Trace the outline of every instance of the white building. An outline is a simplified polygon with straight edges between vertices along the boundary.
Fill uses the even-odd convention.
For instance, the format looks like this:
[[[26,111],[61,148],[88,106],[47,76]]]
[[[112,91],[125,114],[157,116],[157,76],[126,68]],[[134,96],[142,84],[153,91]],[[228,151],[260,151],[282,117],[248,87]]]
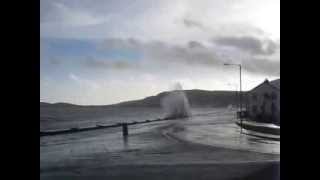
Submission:
[[[247,93],[247,112],[250,119],[259,122],[270,123],[274,123],[280,125],[280,79],[275,80],[271,81],[266,80],[262,83]]]

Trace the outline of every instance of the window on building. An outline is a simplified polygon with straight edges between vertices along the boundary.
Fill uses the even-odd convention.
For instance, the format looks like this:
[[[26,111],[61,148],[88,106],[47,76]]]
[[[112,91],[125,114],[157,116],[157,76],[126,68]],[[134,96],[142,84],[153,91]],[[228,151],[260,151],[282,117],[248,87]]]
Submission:
[[[265,99],[269,99],[270,97],[271,96],[267,93],[264,93],[264,97]]]
[[[277,99],[277,94],[274,92],[272,92],[272,99],[275,100]]]

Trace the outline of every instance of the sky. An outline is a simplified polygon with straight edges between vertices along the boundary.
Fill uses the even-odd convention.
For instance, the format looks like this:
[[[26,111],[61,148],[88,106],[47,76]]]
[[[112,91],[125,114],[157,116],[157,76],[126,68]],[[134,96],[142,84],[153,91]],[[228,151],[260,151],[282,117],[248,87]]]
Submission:
[[[239,68],[235,66],[223,66],[224,63],[242,64],[242,77],[243,90],[250,90],[266,79],[272,80],[280,77],[280,0],[132,0],[40,0],[40,101],[49,102],[65,102],[83,105],[103,105],[117,103],[123,101],[138,99],[157,94],[163,91],[168,91],[173,84],[180,83],[184,89],[225,90],[239,90]]]

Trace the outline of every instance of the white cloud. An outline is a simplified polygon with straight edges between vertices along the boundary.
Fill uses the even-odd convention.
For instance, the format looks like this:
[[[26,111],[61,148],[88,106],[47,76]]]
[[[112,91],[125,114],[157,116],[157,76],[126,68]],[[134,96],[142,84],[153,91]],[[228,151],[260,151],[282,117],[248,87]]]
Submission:
[[[70,73],[69,76],[69,78],[77,83],[81,86],[90,90],[95,90],[99,88],[100,88],[99,84],[92,80],[88,80],[88,79],[81,78],[78,76],[72,73]]]
[[[277,8],[279,4],[277,0],[267,1],[260,1],[244,0],[240,1],[226,0],[204,0],[200,1],[188,0],[178,0],[172,1],[166,0],[158,1],[140,0],[135,2],[127,1],[93,1],[89,3],[85,1],[79,1],[79,3],[72,3],[68,1],[45,1],[44,3],[51,4],[53,10],[43,14],[44,18],[41,24],[42,36],[51,37],[76,38],[98,38],[100,39],[113,37],[116,38],[134,38],[147,41],[152,40],[159,40],[174,43],[180,42],[184,43],[193,39],[202,40],[218,36],[224,36],[242,34],[246,35],[250,34],[257,33],[256,28],[280,37],[278,33],[280,27],[275,19],[281,19]],[[201,29],[194,28],[194,25],[201,25]],[[263,12],[273,12],[272,15]],[[193,25],[186,28],[186,24]]]

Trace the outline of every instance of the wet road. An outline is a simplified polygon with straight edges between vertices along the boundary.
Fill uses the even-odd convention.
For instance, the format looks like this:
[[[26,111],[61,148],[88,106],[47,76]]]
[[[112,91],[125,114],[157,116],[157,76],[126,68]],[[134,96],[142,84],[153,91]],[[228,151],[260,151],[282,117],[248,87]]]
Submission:
[[[249,163],[270,162],[279,161],[280,147],[280,142],[268,141],[259,138],[249,137],[244,135],[240,136],[239,129],[234,123],[234,113],[223,110],[219,110],[215,112],[193,116],[192,118],[135,125],[129,127],[129,137],[123,140],[121,129],[117,128],[106,129],[40,138],[40,173],[41,177],[51,177],[57,174],[76,174],[95,172],[99,169],[103,169],[102,172],[115,166],[127,166],[133,165],[137,166],[146,165],[171,165],[230,164]]]
[[[211,113],[203,115],[196,116],[189,119],[185,121],[181,121],[177,123],[178,124],[170,128],[175,132],[171,135],[181,140],[182,140],[199,144],[208,145],[216,147],[221,147],[239,150],[243,150],[263,153],[280,154],[280,141],[278,141],[241,134],[239,126],[235,124],[236,120],[234,117],[233,113],[227,112],[221,112]],[[243,132],[246,133],[247,131],[243,129]]]

